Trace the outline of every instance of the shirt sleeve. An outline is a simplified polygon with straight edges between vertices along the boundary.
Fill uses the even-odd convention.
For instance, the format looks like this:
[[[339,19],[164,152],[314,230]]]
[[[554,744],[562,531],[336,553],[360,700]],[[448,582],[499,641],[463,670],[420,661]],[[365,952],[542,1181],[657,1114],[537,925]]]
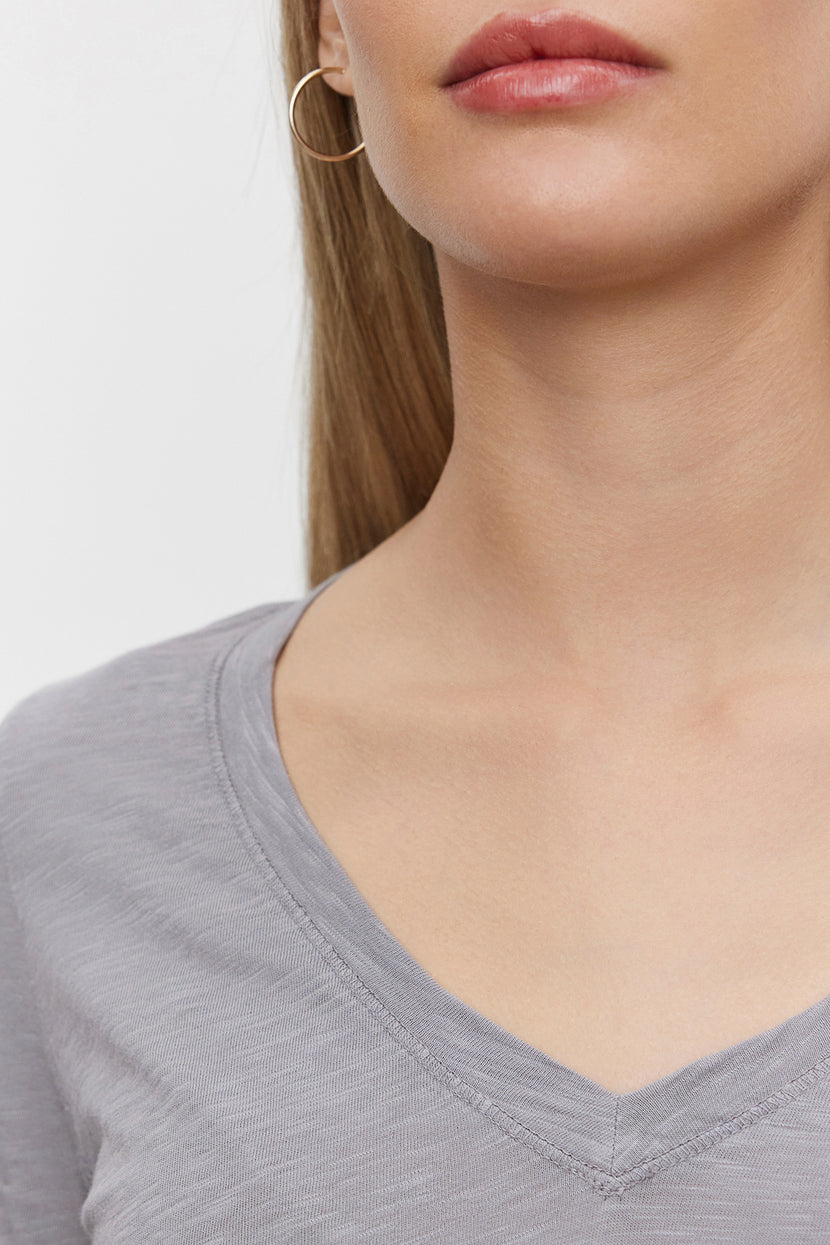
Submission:
[[[24,935],[12,891],[3,838],[3,821],[8,810],[0,807],[0,1245],[89,1245],[89,1238],[81,1225],[81,1209],[85,1197],[70,1119],[58,1091],[45,1050],[37,1005],[27,967]]]

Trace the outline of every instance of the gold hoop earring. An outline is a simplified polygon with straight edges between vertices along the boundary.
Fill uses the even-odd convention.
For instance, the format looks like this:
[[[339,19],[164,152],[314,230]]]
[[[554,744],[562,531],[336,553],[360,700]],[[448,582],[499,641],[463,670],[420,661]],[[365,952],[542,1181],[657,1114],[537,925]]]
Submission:
[[[351,151],[341,155],[329,155],[319,152],[309,145],[299,132],[295,124],[294,112],[297,99],[302,89],[313,78],[324,73],[344,73],[345,69],[341,67],[316,68],[304,76],[296,85],[292,94],[289,107],[289,120],[291,129],[295,137],[309,153],[319,160],[334,162],[346,160],[364,150],[365,143],[361,143]]]

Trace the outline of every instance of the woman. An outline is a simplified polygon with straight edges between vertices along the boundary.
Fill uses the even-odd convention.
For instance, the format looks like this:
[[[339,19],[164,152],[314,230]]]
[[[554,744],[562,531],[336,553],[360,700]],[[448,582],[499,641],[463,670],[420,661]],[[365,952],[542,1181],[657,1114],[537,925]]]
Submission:
[[[337,1243],[773,1243],[830,1241],[830,150],[830,11],[823,0],[606,0],[582,11],[375,0],[283,1],[282,33],[313,306],[308,594],[227,617],[33,693],[7,716],[0,732],[5,796],[3,1241]]]

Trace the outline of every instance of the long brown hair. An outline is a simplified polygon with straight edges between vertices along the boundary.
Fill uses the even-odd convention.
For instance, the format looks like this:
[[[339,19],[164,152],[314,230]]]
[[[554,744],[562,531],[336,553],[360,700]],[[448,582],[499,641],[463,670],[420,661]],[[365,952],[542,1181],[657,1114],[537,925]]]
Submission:
[[[309,369],[305,378],[307,410],[303,436],[307,475],[305,567],[310,588],[372,550],[424,507],[441,475],[451,445],[453,422],[449,356],[441,295],[432,245],[400,216],[377,182],[364,151],[349,160],[332,163],[316,160],[292,138],[299,193],[305,280],[305,323],[310,325]],[[305,139],[321,152],[339,154],[361,143],[355,100],[331,89],[319,75],[302,91],[296,106],[296,122]],[[281,0],[281,52],[286,102],[299,79],[319,64],[319,0]]]

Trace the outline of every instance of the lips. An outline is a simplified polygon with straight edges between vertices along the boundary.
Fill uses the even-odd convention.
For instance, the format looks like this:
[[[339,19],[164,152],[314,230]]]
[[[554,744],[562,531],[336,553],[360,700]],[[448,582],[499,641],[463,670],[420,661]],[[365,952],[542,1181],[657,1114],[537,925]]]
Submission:
[[[618,62],[649,68],[665,68],[663,62],[642,46],[620,33],[579,14],[557,10],[548,10],[537,14],[504,13],[487,22],[454,56],[441,81],[441,86],[449,86],[503,65],[538,59],[566,59],[579,58]]]

